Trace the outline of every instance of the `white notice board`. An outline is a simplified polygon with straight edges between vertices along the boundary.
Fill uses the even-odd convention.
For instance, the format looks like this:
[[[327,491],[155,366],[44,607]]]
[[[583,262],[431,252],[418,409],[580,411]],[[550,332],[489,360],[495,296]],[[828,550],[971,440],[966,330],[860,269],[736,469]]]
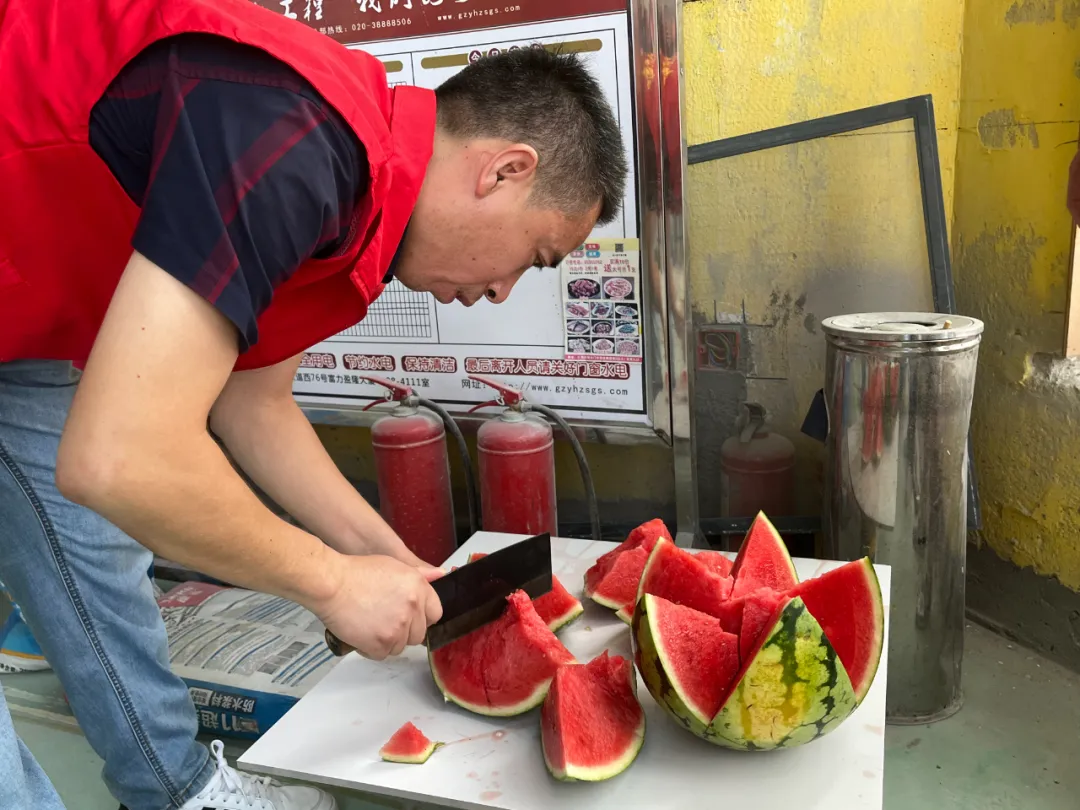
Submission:
[[[557,269],[529,269],[504,303],[496,305],[483,300],[469,309],[458,303],[441,305],[430,294],[412,292],[396,281],[390,283],[362,322],[310,349],[294,380],[294,395],[302,406],[322,410],[353,409],[383,398],[384,389],[359,377],[375,375],[400,382],[458,414],[493,398],[493,390],[467,378],[477,373],[524,390],[530,400],[558,408],[565,417],[593,423],[649,424],[644,368],[648,347],[647,291],[642,284],[633,105],[634,75],[629,16],[625,0],[520,0],[514,3],[473,0],[257,0],[384,61],[390,83],[434,88],[482,54],[519,47],[556,46],[579,53],[597,78],[620,123],[631,170],[621,212],[612,224],[596,228],[585,243]]]

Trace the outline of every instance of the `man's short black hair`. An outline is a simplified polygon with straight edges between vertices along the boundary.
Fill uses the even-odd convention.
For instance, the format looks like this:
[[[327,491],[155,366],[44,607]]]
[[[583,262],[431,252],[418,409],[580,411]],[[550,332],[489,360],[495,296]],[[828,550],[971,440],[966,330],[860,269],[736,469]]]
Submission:
[[[436,91],[439,128],[452,136],[464,139],[490,137],[531,145],[539,155],[536,184],[531,203],[579,215],[600,203],[599,224],[612,222],[623,199],[627,173],[627,161],[618,124],[598,84],[577,55],[534,45],[480,58],[442,84]]]

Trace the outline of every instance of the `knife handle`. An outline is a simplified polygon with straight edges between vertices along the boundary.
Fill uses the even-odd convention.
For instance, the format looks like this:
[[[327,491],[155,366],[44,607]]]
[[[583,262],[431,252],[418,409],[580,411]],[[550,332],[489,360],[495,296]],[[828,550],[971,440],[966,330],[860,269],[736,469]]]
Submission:
[[[355,650],[355,648],[346,644],[336,637],[328,628],[325,632],[325,640],[329,649],[335,656],[342,657]]]

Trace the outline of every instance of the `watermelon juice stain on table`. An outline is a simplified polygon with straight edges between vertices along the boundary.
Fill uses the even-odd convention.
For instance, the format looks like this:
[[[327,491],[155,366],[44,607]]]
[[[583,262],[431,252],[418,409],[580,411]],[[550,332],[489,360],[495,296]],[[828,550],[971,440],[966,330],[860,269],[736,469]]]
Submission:
[[[242,768],[442,807],[547,810],[551,808],[681,808],[702,806],[702,796],[723,796],[726,806],[751,806],[765,810],[793,805],[834,810],[878,810],[882,808],[889,568],[874,565],[883,603],[880,665],[867,677],[865,661],[855,661],[850,680],[840,661],[850,662],[864,631],[851,632],[831,644],[820,642],[833,618],[826,616],[799,636],[818,638],[811,659],[783,662],[775,629],[757,642],[755,682],[791,663],[801,673],[814,663],[814,688],[832,690],[846,710],[820,739],[789,749],[750,752],[727,750],[690,733],[693,711],[683,723],[654,699],[638,665],[633,669],[637,699],[646,719],[643,744],[623,772],[600,782],[560,782],[545,765],[540,703],[523,714],[507,717],[480,716],[448,701],[435,683],[424,648],[411,648],[396,662],[371,662],[354,654],[345,658],[241,758]],[[581,614],[558,629],[557,638],[578,663],[586,666],[604,653],[633,662],[632,629],[614,612],[615,605],[602,606],[586,595],[585,574],[618,544],[552,537],[552,571],[563,587],[583,604]],[[379,750],[409,721],[440,745],[421,766],[382,761]],[[454,553],[446,565],[466,565],[471,554],[492,552],[526,536],[480,532]],[[706,554],[700,565],[712,577],[694,598],[707,600],[716,588],[732,587],[728,564]],[[830,720],[809,704],[801,706],[793,737],[811,738]],[[843,567],[841,563],[796,558],[791,576],[804,582]],[[714,698],[745,706],[749,691],[742,686]],[[806,610],[791,610],[805,602],[784,598],[791,629]],[[564,705],[560,712],[565,736],[573,737],[573,712]],[[538,619],[527,633],[546,634],[549,628]],[[744,732],[733,734],[729,723],[725,735],[742,745]],[[777,650],[775,662],[767,660],[770,642]],[[700,716],[703,701],[689,700]],[[869,686],[861,703],[854,695]],[[535,605],[521,608],[536,617]]]

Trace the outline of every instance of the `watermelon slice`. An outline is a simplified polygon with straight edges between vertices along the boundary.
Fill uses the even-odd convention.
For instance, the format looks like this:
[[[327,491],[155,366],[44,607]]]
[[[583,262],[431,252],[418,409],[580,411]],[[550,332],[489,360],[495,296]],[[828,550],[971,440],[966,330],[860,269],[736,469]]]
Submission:
[[[879,664],[883,641],[883,606],[878,578],[868,557],[849,563],[798,585],[789,593],[800,598],[821,626],[848,673],[857,698],[861,703],[873,681]]]
[[[540,617],[528,595],[520,590],[509,595],[507,608],[499,618],[456,640],[429,653],[429,665],[436,684],[446,699],[474,713],[491,716],[512,716],[524,713],[538,706],[545,698],[553,677],[560,665],[574,662],[574,658]]]
[[[533,605],[541,618],[554,633],[578,617],[583,613],[583,607],[580,601],[567,591],[557,577],[552,575],[552,589],[548,592],[533,600]],[[485,556],[483,552],[473,552],[468,559],[470,563]]]
[[[407,722],[392,735],[379,751],[381,758],[385,761],[410,764],[423,764],[442,743],[434,742],[425,736],[412,722]]]
[[[619,656],[610,656],[606,650],[588,663],[565,665],[557,671],[541,710],[541,741],[545,763],[551,775],[562,781],[603,781],[621,773],[634,761],[642,747],[645,731],[645,714],[637,698],[637,679],[631,662]]]
[[[707,568],[721,576],[729,576],[733,567],[733,561],[723,554],[717,551],[706,550],[697,552],[695,556],[700,561],[705,564]]]
[[[732,593],[732,579],[715,574],[693,554],[676,546],[672,541],[660,538],[655,545],[641,577],[636,602],[646,593],[661,596],[670,601],[718,617],[722,605]]]
[[[743,541],[730,574],[735,581],[731,596],[736,598],[762,588],[767,588],[785,593],[799,583],[795,568],[785,544],[773,525],[764,514],[759,512]]]
[[[671,686],[682,699],[688,711],[702,723],[708,724],[720,709],[739,669],[739,640],[737,636],[724,631],[715,617],[675,603],[656,595],[648,594],[645,609],[654,625],[655,630],[666,642],[658,651],[663,668],[671,680]]]
[[[619,546],[599,557],[592,567],[585,574],[585,595],[597,603],[615,610],[626,607],[632,611],[641,575],[649,555],[658,539],[672,540],[665,524],[658,518],[635,527]]]

